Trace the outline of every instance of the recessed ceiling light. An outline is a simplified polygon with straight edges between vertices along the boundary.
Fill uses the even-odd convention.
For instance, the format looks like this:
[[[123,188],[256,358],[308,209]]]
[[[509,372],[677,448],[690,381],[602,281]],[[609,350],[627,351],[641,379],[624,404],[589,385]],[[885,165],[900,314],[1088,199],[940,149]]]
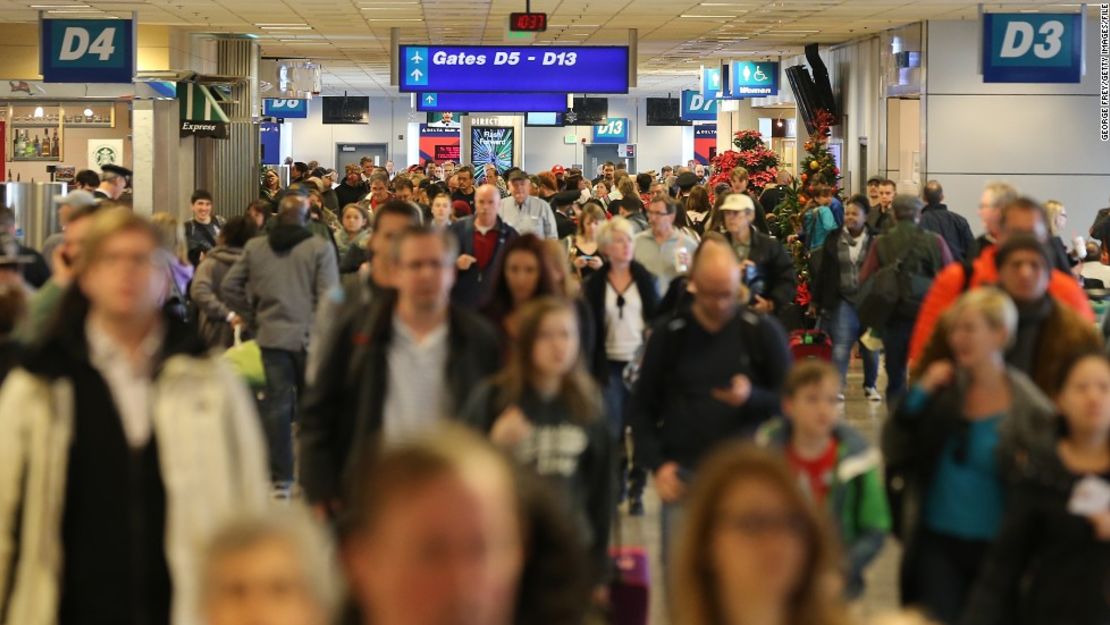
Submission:
[[[302,22],[303,23],[256,23],[255,26],[265,29],[268,28],[281,28],[304,27],[308,27],[307,24]]]
[[[282,39],[277,41],[281,43],[295,43],[301,45],[327,45],[330,43],[325,41],[311,41],[292,39]]]
[[[735,17],[737,16],[732,15],[708,15],[686,14],[682,14],[678,17],[682,18],[695,19],[725,19]]]
[[[583,28],[587,27],[592,28],[598,27],[601,25],[597,24],[570,24],[569,27],[576,28]]]
[[[29,8],[38,9],[66,9],[89,8],[89,5],[85,4],[34,4],[29,6]]]
[[[370,22],[419,22],[423,21],[423,18],[368,18],[367,21]]]
[[[102,14],[103,10],[90,8],[88,9],[75,9],[53,10],[46,11],[50,14]]]

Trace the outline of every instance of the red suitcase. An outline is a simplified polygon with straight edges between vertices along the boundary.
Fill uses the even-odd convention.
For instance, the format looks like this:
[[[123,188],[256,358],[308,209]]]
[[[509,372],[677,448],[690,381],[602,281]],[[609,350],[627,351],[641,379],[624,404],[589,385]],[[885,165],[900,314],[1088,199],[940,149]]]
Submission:
[[[795,330],[790,333],[789,338],[790,350],[795,361],[812,358],[832,362],[832,341],[826,332],[819,330]]]
[[[642,547],[625,546],[610,548],[610,554],[615,564],[616,576],[610,586],[610,601],[611,621],[612,625],[647,625],[649,621],[650,590],[650,580],[647,551]]]

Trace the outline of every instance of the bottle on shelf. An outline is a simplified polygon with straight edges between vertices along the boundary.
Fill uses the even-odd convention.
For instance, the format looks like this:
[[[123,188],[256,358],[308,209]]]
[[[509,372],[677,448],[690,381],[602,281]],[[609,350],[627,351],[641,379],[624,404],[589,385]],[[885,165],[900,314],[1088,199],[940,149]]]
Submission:
[[[35,157],[41,156],[41,144],[39,140],[38,134],[36,133],[33,140],[30,156]]]
[[[25,139],[26,133],[17,129],[16,134],[14,152],[14,156],[24,156],[26,149],[26,141]]]
[[[42,155],[48,157],[52,156],[51,147],[50,134],[50,130],[46,128],[42,149]]]
[[[61,155],[60,152],[60,148],[59,133],[56,129],[52,140],[51,151],[51,156],[60,159]]]

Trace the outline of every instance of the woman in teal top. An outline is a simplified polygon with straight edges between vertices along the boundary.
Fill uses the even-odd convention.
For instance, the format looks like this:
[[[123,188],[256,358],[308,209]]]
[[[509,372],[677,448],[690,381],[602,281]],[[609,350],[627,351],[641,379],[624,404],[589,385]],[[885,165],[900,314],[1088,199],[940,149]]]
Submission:
[[[1028,378],[1005,364],[1004,353],[1016,329],[1017,311],[1008,297],[996,288],[979,288],[964,295],[950,308],[921,361],[914,384],[895,409],[882,437],[891,485],[901,487],[895,494],[897,528],[905,548],[901,574],[902,602],[923,608],[929,616],[946,625],[953,625],[960,617],[987,549],[998,533],[1005,508],[1007,481],[1017,473],[1016,466],[1034,450],[1049,447],[1053,438],[1053,407]]]
[[[808,207],[803,217],[803,229],[806,246],[810,251],[822,248],[828,235],[838,229],[839,225],[830,207],[833,197],[833,188],[823,184],[818,184],[813,187],[813,205]]]

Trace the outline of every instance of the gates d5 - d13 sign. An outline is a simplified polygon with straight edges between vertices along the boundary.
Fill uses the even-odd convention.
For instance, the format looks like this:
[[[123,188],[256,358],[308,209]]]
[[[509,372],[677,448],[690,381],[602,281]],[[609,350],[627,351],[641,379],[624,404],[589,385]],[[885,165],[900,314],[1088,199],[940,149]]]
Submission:
[[[422,46],[401,45],[399,49],[398,69],[399,89],[403,92],[479,92],[511,89],[515,92],[540,93],[627,93],[629,85],[629,55],[627,46]]]
[[[131,83],[134,75],[134,22],[129,20],[65,19],[43,19],[41,23],[40,64],[44,82],[51,83]]]
[[[1083,73],[1083,16],[1079,13],[1064,14],[1000,13],[985,13],[983,17],[983,35],[982,66],[984,83],[1079,83]]]

